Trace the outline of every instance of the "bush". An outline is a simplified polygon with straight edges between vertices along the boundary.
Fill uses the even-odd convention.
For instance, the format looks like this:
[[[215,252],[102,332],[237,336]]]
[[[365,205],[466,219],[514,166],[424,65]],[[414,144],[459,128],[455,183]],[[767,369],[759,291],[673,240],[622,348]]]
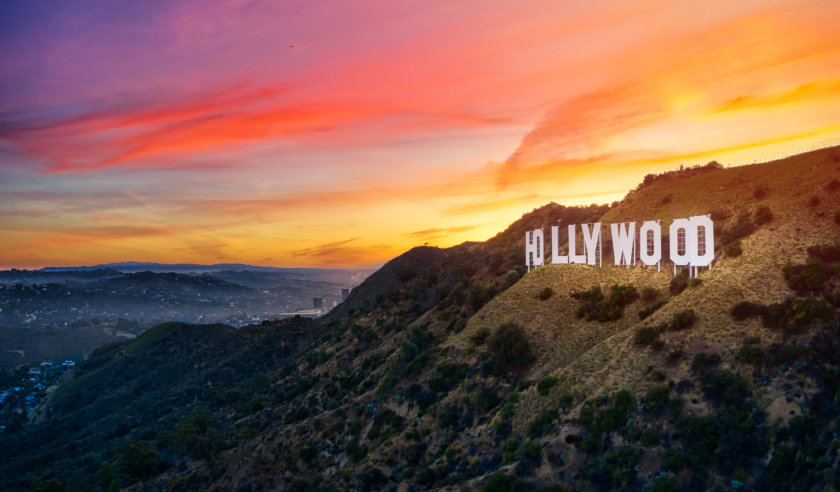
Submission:
[[[749,213],[745,213],[740,215],[736,223],[722,232],[721,237],[722,244],[726,245],[737,239],[747,236],[755,231],[756,226],[753,222]]]
[[[525,492],[531,490],[531,486],[527,483],[517,477],[506,475],[503,471],[499,470],[488,477],[482,487],[482,492]]]
[[[740,240],[736,240],[724,246],[724,252],[726,256],[735,258],[741,256],[743,252],[741,242]]]
[[[746,339],[741,346],[737,355],[737,359],[749,364],[758,366],[764,362],[764,352],[756,343],[750,343],[750,339]]]
[[[753,193],[754,198],[758,200],[765,198],[769,193],[769,188],[765,186],[761,186],[757,188],[756,188]]]
[[[835,224],[840,225],[840,212],[839,212],[835,214],[834,219]]]
[[[704,379],[703,386],[703,390],[704,394],[709,400],[718,405],[736,405],[742,403],[749,394],[747,383],[736,374],[726,370],[718,370],[708,374]]]
[[[537,389],[540,395],[547,396],[551,388],[557,384],[558,380],[555,376],[546,376],[540,380],[537,384]]]
[[[673,315],[668,325],[668,330],[682,330],[691,327],[695,322],[697,318],[696,313],[690,309],[678,312]]]
[[[516,369],[522,368],[530,364],[533,358],[530,345],[523,329],[518,325],[514,323],[508,323],[501,326],[492,333],[487,340],[487,346],[497,363],[503,366]]]
[[[538,299],[544,301],[549,299],[553,294],[553,290],[549,287],[544,287],[538,294]]]
[[[483,327],[475,331],[470,337],[471,342],[476,345],[480,345],[484,343],[490,334],[489,328]]]
[[[672,295],[678,295],[687,288],[688,284],[689,277],[688,272],[684,271],[680,271],[677,275],[673,277],[671,281],[669,286],[669,290]]]
[[[411,362],[424,353],[427,348],[431,345],[434,339],[433,335],[423,328],[416,326],[411,326],[408,330],[407,338],[401,343],[401,356],[403,361],[407,362]]]
[[[650,327],[645,326],[640,328],[636,330],[634,337],[634,344],[645,345],[649,344],[658,338],[658,334],[656,330]]]
[[[832,179],[825,187],[826,191],[833,192],[839,190],[840,190],[840,182],[836,179]]]
[[[736,320],[740,321],[752,317],[761,316],[766,312],[766,308],[763,305],[756,303],[744,301],[733,306],[730,310],[730,315]]]
[[[840,245],[817,245],[808,247],[807,251],[809,256],[817,258],[827,263],[840,261]]]
[[[472,284],[467,299],[467,304],[475,311],[477,311],[493,298],[499,291],[494,281],[490,285],[484,286],[480,284]]]
[[[663,299],[651,305],[641,309],[638,314],[640,321],[645,319],[663,306],[667,303],[667,299]]]
[[[798,359],[803,358],[809,353],[809,349],[806,346],[798,344],[792,345],[783,345],[777,348],[773,354],[772,358],[774,365],[784,364],[788,364],[792,363]]]
[[[650,388],[647,393],[645,399],[645,407],[652,412],[656,412],[664,409],[668,403],[670,390],[668,386],[663,384],[664,385],[657,385]]]
[[[610,295],[608,299],[605,299],[598,285],[589,290],[582,293],[572,292],[572,297],[586,301],[580,307],[577,312],[577,317],[586,319],[590,321],[596,320],[602,322],[613,321],[619,319],[623,316],[623,308],[638,299],[639,295],[634,286],[627,284],[615,284],[610,287]]]
[[[155,447],[150,443],[146,441],[126,441],[122,448],[122,455],[119,462],[119,466],[122,472],[136,480],[144,480],[156,474],[158,466],[157,453]]]
[[[643,302],[652,302],[656,300],[659,296],[659,291],[654,288],[649,286],[641,287],[640,297]]]
[[[754,216],[754,221],[757,226],[760,226],[769,223],[773,220],[773,215],[768,206],[761,206],[755,211]]]
[[[816,207],[820,205],[821,201],[819,197],[815,195],[814,195],[809,198],[808,202],[808,206],[811,207]]]
[[[610,287],[610,301],[618,306],[622,308],[634,302],[639,298],[639,294],[634,286],[630,284],[615,284]]]
[[[529,422],[527,429],[527,433],[529,437],[534,438],[539,437],[545,434],[553,433],[556,429],[554,422],[557,417],[557,410],[544,410],[539,415]]]
[[[642,433],[641,440],[643,446],[648,447],[652,447],[660,444],[662,440],[660,434],[654,431],[649,429],[645,429]]]
[[[762,319],[764,326],[770,328],[779,328],[796,332],[816,322],[827,322],[834,318],[834,308],[825,298],[799,297],[793,299],[788,299],[783,303],[768,305]]]
[[[807,291],[821,291],[825,289],[826,282],[828,279],[828,272],[823,261],[817,258],[808,258],[804,265],[787,264],[783,269],[784,276],[790,288],[794,290]]]
[[[460,381],[466,376],[469,370],[469,366],[465,363],[445,363],[437,365],[435,376],[428,381],[428,385],[430,389],[436,392],[445,393],[452,389]]]
[[[704,352],[699,352],[694,357],[691,366],[692,371],[698,374],[702,374],[707,372],[711,369],[715,367],[720,363],[721,359],[720,355],[716,354],[717,353],[708,354]]]

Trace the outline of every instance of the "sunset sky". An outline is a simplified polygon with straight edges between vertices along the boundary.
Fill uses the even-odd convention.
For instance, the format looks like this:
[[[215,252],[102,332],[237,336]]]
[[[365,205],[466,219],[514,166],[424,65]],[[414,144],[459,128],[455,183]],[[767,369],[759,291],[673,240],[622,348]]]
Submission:
[[[839,1],[494,1],[188,1],[10,0],[0,3],[0,268],[32,268],[134,261],[209,263],[232,262],[280,266],[375,266],[418,244],[448,246],[468,240],[486,240],[531,209],[551,201],[568,205],[611,202],[620,199],[648,173],[717,160],[725,164],[748,161],[840,139],[840,11]]]

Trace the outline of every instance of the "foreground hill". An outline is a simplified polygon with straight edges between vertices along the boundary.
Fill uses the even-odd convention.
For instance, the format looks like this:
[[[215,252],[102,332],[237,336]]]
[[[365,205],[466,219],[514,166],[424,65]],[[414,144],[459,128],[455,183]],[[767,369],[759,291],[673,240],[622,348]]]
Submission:
[[[220,326],[163,325],[129,343],[107,346],[94,353],[50,399],[36,423],[3,438],[0,488],[21,489],[55,479],[76,490],[133,485],[136,490],[363,490],[427,488],[504,490],[547,489],[705,490],[730,488],[826,490],[840,486],[837,427],[840,413],[840,353],[838,269],[840,258],[840,149],[826,149],[767,164],[728,169],[713,165],[651,177],[614,206],[568,207],[552,204],[532,211],[491,240],[444,249],[416,247],[369,276],[328,318],[312,321],[294,319],[236,330]],[[525,230],[555,225],[661,219],[666,227],[675,218],[711,212],[716,226],[716,262],[695,280],[663,263],[662,268],[547,266],[526,274],[522,265]]]

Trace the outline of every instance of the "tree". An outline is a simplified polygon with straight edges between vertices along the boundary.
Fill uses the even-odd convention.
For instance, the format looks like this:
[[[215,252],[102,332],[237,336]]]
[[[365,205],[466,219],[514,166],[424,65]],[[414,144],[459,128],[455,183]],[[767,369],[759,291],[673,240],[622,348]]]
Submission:
[[[155,448],[147,441],[128,441],[123,445],[122,454],[120,461],[120,468],[123,472],[136,480],[144,480],[154,475],[157,469],[157,454]]]

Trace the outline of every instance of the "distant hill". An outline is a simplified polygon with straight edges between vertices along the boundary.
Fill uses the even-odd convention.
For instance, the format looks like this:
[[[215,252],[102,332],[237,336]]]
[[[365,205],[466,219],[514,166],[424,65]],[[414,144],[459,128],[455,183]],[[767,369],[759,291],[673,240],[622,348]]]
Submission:
[[[840,417],[840,149],[829,148],[765,164],[732,168],[711,165],[649,177],[617,204],[585,207],[550,204],[531,211],[490,240],[444,248],[416,248],[392,260],[354,289],[349,298],[323,319],[268,322],[234,331],[222,326],[162,325],[131,341],[105,346],[91,354],[53,394],[31,425],[5,433],[0,444],[0,488],[23,491],[55,477],[71,490],[124,487],[134,490],[381,490],[385,489],[508,490],[835,490],[840,487],[839,429]],[[662,268],[568,265],[551,265],[524,272],[524,231],[538,227],[661,219],[664,231],[674,218],[711,213],[715,222],[715,263],[693,280],[664,261]]]
[[[342,290],[354,287],[367,276],[367,270],[267,269],[190,272],[148,271],[124,272],[109,267],[90,270],[16,270],[0,271],[0,368],[50,360],[77,359],[103,343],[131,339],[150,325],[170,320],[197,323],[219,322],[239,326],[269,319],[280,319],[313,308],[313,297],[323,298],[326,309],[342,300]]]

